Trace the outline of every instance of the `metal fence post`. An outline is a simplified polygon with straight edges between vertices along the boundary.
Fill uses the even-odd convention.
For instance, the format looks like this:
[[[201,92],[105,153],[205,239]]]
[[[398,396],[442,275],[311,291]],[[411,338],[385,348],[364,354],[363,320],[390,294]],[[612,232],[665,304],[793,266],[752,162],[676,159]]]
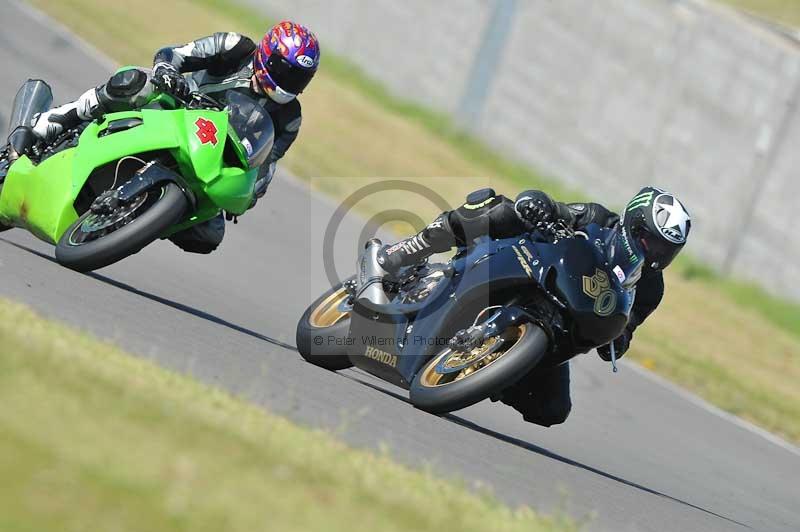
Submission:
[[[475,54],[456,114],[457,122],[463,127],[470,127],[478,120],[485,106],[488,93],[496,74],[497,69],[510,33],[517,7],[517,0],[495,0],[491,15],[485,27],[481,43]]]

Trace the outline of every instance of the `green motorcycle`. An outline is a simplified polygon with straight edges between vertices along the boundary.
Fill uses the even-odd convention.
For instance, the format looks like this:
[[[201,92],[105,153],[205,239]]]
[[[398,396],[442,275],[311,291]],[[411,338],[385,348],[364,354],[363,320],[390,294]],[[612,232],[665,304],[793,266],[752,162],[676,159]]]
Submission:
[[[0,150],[0,232],[15,226],[26,229],[39,238],[56,246],[55,255],[60,264],[77,271],[90,271],[107,266],[136,253],[157,239],[164,238],[225,213],[230,217],[242,214],[252,205],[258,170],[270,153],[274,137],[271,118],[257,101],[242,93],[228,92],[224,104],[204,94],[194,93],[185,101],[166,95],[158,95],[143,109],[107,114],[101,119],[69,129],[48,145],[39,144],[28,154],[13,160],[11,149]],[[9,130],[30,123],[35,114],[48,109],[52,101],[52,91],[42,80],[28,80],[19,91],[15,100]]]

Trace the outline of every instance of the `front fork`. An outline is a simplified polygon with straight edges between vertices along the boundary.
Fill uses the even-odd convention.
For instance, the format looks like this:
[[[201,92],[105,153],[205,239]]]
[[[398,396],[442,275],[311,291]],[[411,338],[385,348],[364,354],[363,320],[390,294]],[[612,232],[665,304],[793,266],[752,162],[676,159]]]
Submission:
[[[487,307],[477,317],[474,324],[470,327],[457,332],[450,342],[451,349],[458,352],[467,352],[483,344],[487,339],[498,336],[510,327],[530,322],[537,322],[536,318],[521,307],[514,305],[510,306]],[[477,324],[483,314],[493,312],[489,318],[481,324]]]

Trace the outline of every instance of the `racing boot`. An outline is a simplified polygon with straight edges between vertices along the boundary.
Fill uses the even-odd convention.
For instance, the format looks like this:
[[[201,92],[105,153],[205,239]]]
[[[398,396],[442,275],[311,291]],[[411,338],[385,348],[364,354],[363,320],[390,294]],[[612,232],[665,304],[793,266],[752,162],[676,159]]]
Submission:
[[[98,98],[97,89],[92,88],[81,95],[76,101],[65,104],[42,113],[36,118],[33,130],[36,136],[48,143],[52,142],[63,132],[78,125],[82,122],[98,118],[104,113],[103,108]]]
[[[383,288],[383,280],[388,273],[379,263],[378,258],[378,253],[382,246],[381,240],[374,238],[365,243],[365,248],[359,259],[357,266],[357,270],[358,290],[355,298],[368,301],[374,304],[388,304],[389,301]]]
[[[272,180],[276,169],[276,162],[271,162],[264,176],[258,178],[255,184],[254,195],[252,202],[248,209],[252,209],[260,199],[264,197],[266,194],[268,187]]]

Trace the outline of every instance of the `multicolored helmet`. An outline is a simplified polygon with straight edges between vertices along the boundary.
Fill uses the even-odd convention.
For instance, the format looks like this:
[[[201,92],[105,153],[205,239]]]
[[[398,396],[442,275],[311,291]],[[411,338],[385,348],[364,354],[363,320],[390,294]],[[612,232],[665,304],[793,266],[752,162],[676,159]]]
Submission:
[[[275,101],[282,104],[288,103],[304,90],[316,73],[320,60],[321,52],[319,43],[315,35],[304,26],[290,21],[283,21],[272,28],[264,37],[260,43],[254,57],[254,73],[261,88]]]

